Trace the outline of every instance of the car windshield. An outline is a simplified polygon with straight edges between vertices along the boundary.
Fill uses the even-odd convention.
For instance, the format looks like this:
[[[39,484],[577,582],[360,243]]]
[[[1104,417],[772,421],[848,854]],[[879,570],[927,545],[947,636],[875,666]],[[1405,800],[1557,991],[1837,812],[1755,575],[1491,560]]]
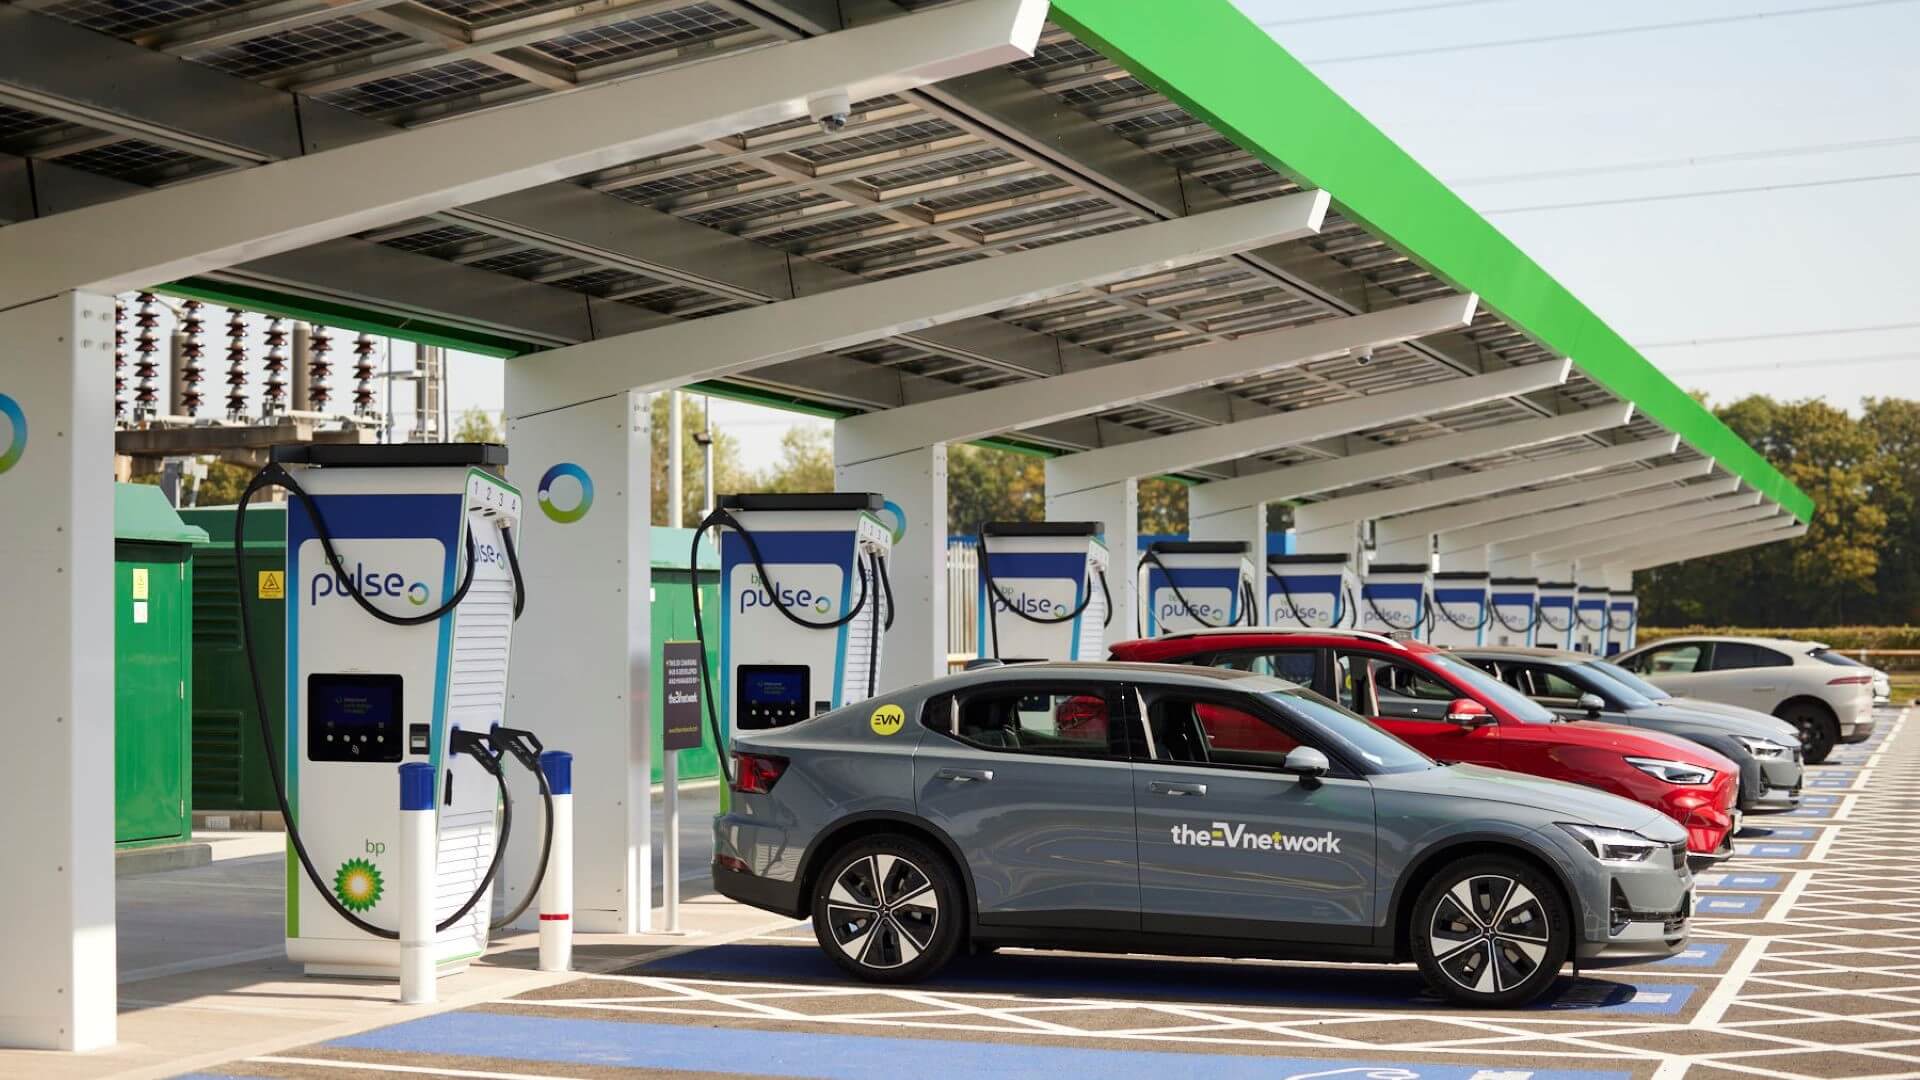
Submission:
[[[1621,708],[1631,711],[1654,706],[1654,701],[1627,683],[1616,678],[1598,663],[1584,662],[1576,666],[1582,668],[1581,675],[1586,681],[1594,685],[1595,691],[1618,702]]]
[[[1347,752],[1369,763],[1376,772],[1393,773],[1417,771],[1436,767],[1437,763],[1409,745],[1357,715],[1307,689],[1298,689],[1266,692],[1264,696],[1282,711],[1311,722],[1341,743]]]
[[[1478,696],[1493,702],[1520,721],[1528,723],[1553,723],[1556,718],[1554,713],[1514,688],[1469,663],[1451,655],[1436,652],[1426,654],[1426,659],[1443,669],[1457,681],[1466,685]]]
[[[1602,672],[1614,681],[1632,689],[1640,695],[1655,703],[1672,699],[1673,695],[1626,669],[1609,661],[1597,660],[1586,661],[1588,666]]]

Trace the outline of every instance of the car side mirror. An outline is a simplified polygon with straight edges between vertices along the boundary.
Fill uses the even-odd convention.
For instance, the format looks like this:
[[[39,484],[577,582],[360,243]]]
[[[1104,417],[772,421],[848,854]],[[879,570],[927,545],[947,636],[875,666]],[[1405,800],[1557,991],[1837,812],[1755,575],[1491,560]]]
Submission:
[[[1283,770],[1300,778],[1303,785],[1310,788],[1319,786],[1321,777],[1331,771],[1331,763],[1325,753],[1316,748],[1305,746],[1297,746],[1286,755],[1283,765]]]
[[[1494,719],[1486,707],[1477,701],[1467,698],[1460,698],[1452,701],[1447,708],[1445,719],[1468,730],[1493,723]]]
[[[1607,703],[1599,695],[1589,692],[1580,695],[1576,702],[1577,706],[1584,711],[1589,719],[1599,719]]]

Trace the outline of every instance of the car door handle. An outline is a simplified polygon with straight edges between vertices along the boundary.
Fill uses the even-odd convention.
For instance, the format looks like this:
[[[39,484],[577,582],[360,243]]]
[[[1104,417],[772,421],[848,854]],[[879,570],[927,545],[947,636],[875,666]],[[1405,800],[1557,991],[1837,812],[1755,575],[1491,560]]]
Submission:
[[[993,771],[985,769],[974,769],[942,768],[936,774],[936,778],[959,783],[986,782],[993,780]]]
[[[1208,787],[1202,783],[1182,783],[1154,781],[1149,783],[1149,792],[1154,794],[1170,796],[1205,796]]]

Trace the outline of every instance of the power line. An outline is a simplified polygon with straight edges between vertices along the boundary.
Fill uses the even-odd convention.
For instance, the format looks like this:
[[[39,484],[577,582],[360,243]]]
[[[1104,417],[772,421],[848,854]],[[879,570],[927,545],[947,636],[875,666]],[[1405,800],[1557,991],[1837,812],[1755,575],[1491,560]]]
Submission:
[[[1425,12],[1511,2],[1511,0],[1445,0],[1445,2],[1311,16],[1257,22],[1258,26],[1265,28],[1314,24],[1355,19],[1424,13]]]
[[[1920,353],[1905,352],[1850,357],[1791,360],[1766,363],[1746,362],[1697,368],[1674,369],[1666,372],[1669,376],[1695,376],[1737,374],[1822,367],[1859,366],[1890,363],[1920,359]]]
[[[1626,27],[1612,28],[1463,44],[1405,49],[1374,53],[1332,57],[1305,61],[1309,66],[1322,67],[1339,64],[1535,45],[1683,29],[1689,29],[1804,15],[1817,15],[1911,3],[1916,0],[1852,0],[1841,4],[1723,16]]]
[[[1487,186],[1551,179],[1567,179],[1604,175],[1698,167],[1835,153],[1894,148],[1920,144],[1919,135],[1730,152],[1715,154],[1518,173],[1496,174],[1452,180],[1454,187]]]
[[[1920,329],[1920,322],[1861,325],[1845,327],[1686,339],[1639,343],[1635,347],[1641,349],[1706,346],[1853,334]]]
[[[1644,196],[1636,196],[1523,206],[1485,210],[1484,216],[1666,202],[1732,195],[1769,193],[1896,180],[1920,178],[1920,171],[1788,183]]]

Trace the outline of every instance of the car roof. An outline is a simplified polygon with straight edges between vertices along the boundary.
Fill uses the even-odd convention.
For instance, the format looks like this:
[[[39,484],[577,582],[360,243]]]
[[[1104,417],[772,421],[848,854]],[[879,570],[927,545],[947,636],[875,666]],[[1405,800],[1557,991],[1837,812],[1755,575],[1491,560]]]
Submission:
[[[1343,640],[1405,651],[1425,652],[1436,651],[1432,645],[1412,639],[1397,639],[1376,632],[1353,629],[1254,627],[1224,627],[1175,631],[1150,638],[1140,638],[1112,643],[1110,650],[1116,651],[1126,648],[1140,648],[1156,643],[1169,643],[1217,638],[1226,639],[1244,638],[1255,639],[1291,638]]]
[[[1463,646],[1450,649],[1454,654],[1463,656],[1508,657],[1571,663],[1579,663],[1596,659],[1603,659],[1590,654],[1569,650],[1539,647],[1515,646]]]
[[[948,690],[974,683],[1029,681],[1038,678],[1058,678],[1072,680],[1097,679],[1103,681],[1151,680],[1157,683],[1196,686],[1218,686],[1222,684],[1236,684],[1235,689],[1251,692],[1298,689],[1293,683],[1252,672],[1187,665],[1116,661],[1043,661],[1009,663],[977,668],[945,677],[936,683]]]
[[[1683,634],[1663,638],[1640,647],[1647,648],[1670,644],[1692,642],[1712,642],[1745,643],[1768,647],[1784,652],[1810,652],[1827,648],[1825,644],[1805,640],[1770,637],[1711,634]]]

